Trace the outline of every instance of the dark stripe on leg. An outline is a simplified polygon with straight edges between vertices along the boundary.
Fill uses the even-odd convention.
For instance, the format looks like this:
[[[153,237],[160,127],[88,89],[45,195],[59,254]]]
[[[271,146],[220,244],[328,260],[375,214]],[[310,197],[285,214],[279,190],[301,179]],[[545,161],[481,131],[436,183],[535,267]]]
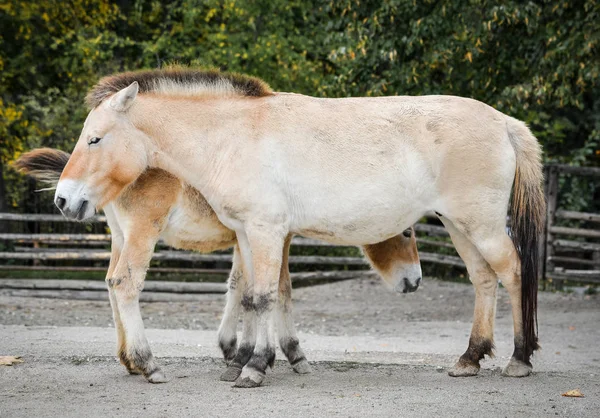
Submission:
[[[234,359],[236,355],[237,343],[237,337],[234,336],[231,340],[226,341],[222,340],[219,341],[219,345],[224,357],[225,361],[229,363]]]
[[[260,372],[265,373],[267,367],[273,367],[275,358],[275,351],[273,347],[269,347],[259,352],[254,352],[252,356],[248,362],[247,366],[256,370]]]
[[[515,348],[512,357],[522,362],[531,367],[532,365],[530,361],[531,356],[532,352],[527,352],[524,346],[523,338],[519,337],[514,339]],[[539,346],[536,339],[535,344],[535,349],[539,349]],[[530,344],[529,347],[533,347],[533,344]]]
[[[296,338],[289,338],[280,340],[280,345],[281,349],[287,358],[290,364],[293,366],[306,359],[303,353],[299,347],[299,340]]]
[[[459,362],[462,365],[475,365],[476,367],[480,367],[480,362],[484,357],[486,355],[493,357],[493,353],[494,345],[492,341],[487,339],[483,339],[479,340],[470,339],[468,348],[466,352],[460,357]]]

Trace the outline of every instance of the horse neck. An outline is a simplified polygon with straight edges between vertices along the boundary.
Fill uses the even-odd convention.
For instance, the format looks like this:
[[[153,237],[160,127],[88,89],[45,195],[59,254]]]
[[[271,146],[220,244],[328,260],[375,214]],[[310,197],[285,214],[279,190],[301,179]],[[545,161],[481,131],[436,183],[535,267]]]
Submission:
[[[158,97],[147,98],[141,96],[132,115],[132,122],[151,139],[147,147],[149,166],[162,169],[176,176],[196,188],[207,198],[212,194],[211,184],[217,182],[221,169],[227,165],[222,162],[227,160],[236,141],[243,140],[244,132],[237,128],[243,118],[243,108],[248,106],[227,98],[227,112],[223,111],[224,99],[204,100],[176,99],[168,98],[162,100]]]

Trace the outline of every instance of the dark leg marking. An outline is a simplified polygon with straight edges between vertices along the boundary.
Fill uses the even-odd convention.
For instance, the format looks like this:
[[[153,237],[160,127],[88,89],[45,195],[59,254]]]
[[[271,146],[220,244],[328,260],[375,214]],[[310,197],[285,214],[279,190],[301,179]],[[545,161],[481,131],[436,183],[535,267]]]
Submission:
[[[141,374],[141,371],[135,367],[127,356],[126,352],[122,349],[120,349],[118,354],[121,364],[123,364],[126,368],[130,374],[137,375]]]
[[[491,357],[493,354],[493,342],[488,339],[475,339],[471,338],[469,342],[469,346],[465,353],[460,358],[456,365],[448,372],[450,376],[458,377],[473,376],[477,374],[480,368],[480,360],[483,359],[486,354]]]
[[[299,340],[296,338],[288,338],[280,341],[280,346],[283,352],[292,366],[294,366],[300,362],[307,359],[299,348]]]
[[[266,347],[264,350],[258,353],[255,352],[247,364],[247,367],[257,372],[260,377],[258,382],[249,377],[241,378],[241,377],[237,379],[234,386],[240,388],[251,388],[260,386],[268,366],[273,367],[275,358],[275,349],[272,347]]]
[[[527,351],[522,337],[515,337],[515,349],[512,357],[507,365],[504,369],[502,374],[505,376],[514,377],[525,377],[532,373],[532,365],[530,361],[530,355]],[[537,341],[534,341],[535,349],[539,348]]]
[[[258,295],[256,302],[254,303],[253,308],[257,314],[261,314],[270,309],[276,300],[276,291],[265,294]]]
[[[265,350],[259,353],[254,353],[248,362],[247,366],[264,373],[268,367],[273,368],[276,354],[274,347],[267,347]]]
[[[494,346],[492,341],[487,339],[480,340],[476,340],[470,339],[468,348],[464,354],[460,357],[459,363],[472,364],[476,365],[479,369],[480,365],[480,360],[482,360],[486,354],[491,357],[493,356],[493,352]]]
[[[244,294],[240,302],[242,307],[247,311],[252,311],[254,308],[252,295],[246,294]]]
[[[520,361],[529,366],[532,366],[530,359],[533,352],[526,352],[524,342],[522,337],[516,337],[514,340],[515,348],[512,357]],[[538,350],[540,348],[536,338],[530,345],[534,350]]]
[[[237,349],[237,337],[234,336],[231,340],[227,341],[223,340],[219,341],[219,345],[224,357],[225,361],[229,363],[235,358]]]
[[[242,342],[233,360],[222,375],[220,376],[220,380],[225,381],[234,381],[238,378],[242,371],[242,369],[248,362],[252,356],[254,350],[254,346],[246,343]]]
[[[151,351],[145,349],[141,350],[136,349],[129,353],[128,357],[135,368],[139,369],[146,378],[150,376],[156,371],[160,368],[156,366],[153,361],[153,356]]]

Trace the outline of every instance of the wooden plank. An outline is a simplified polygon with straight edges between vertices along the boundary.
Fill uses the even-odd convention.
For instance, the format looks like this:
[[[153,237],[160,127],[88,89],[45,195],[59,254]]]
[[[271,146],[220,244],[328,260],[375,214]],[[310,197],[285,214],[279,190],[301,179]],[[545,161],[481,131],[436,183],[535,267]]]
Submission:
[[[86,241],[103,241],[109,242],[112,237],[108,234],[15,234],[7,234],[0,234],[0,240],[42,242],[51,241],[60,242],[64,241],[66,242],[73,241],[71,242]]]
[[[418,232],[425,232],[433,235],[440,236],[449,236],[448,232],[447,232],[443,226],[431,225],[418,223],[414,225],[415,230]]]
[[[354,270],[350,271],[321,271],[311,272],[291,273],[290,275],[293,282],[305,280],[318,279],[338,280],[343,280],[356,278],[363,277],[373,277],[378,276],[376,272],[372,270]]]
[[[0,288],[23,289],[56,290],[82,290],[107,291],[106,282],[102,280],[95,281],[91,280],[67,280],[45,279],[0,279]],[[188,282],[150,281],[146,281],[144,285],[144,291],[152,292],[175,293],[186,293],[190,294],[197,293],[224,293],[226,290],[226,283]]]
[[[600,244],[580,241],[575,241],[560,239],[561,240],[556,240],[551,244],[555,247],[558,247],[574,249],[578,249],[584,251],[600,251]]]
[[[600,214],[590,213],[572,211],[560,210],[556,210],[556,218],[567,219],[571,219],[587,221],[596,222],[600,222]]]
[[[16,234],[5,233],[0,235],[0,240],[5,240],[21,242],[40,242],[50,244],[76,242],[80,244],[91,241],[101,243],[107,243],[111,241],[111,234]],[[319,240],[300,237],[294,237],[292,241],[292,245],[303,246],[349,247],[354,247],[351,245],[346,245],[334,244]],[[436,241],[417,238],[417,242],[423,244],[450,248],[454,248],[452,244],[444,241]],[[427,231],[433,231],[437,234],[446,231],[436,226],[422,224]],[[157,244],[167,246],[161,239]]]
[[[110,260],[110,252],[104,251],[91,251],[66,252],[13,253],[9,252],[0,252],[0,259],[29,260]],[[154,253],[153,260],[180,261],[203,262],[231,262],[232,255],[206,254],[191,253],[176,251],[166,251]],[[320,256],[291,256],[289,259],[290,264],[320,264],[343,265],[367,265],[367,261],[360,257],[342,257]]]
[[[548,277],[554,280],[558,280],[560,281],[565,280],[569,280],[586,283],[600,283],[600,274],[586,275],[582,275],[573,273],[559,272],[552,272],[548,273]]]
[[[578,167],[561,164],[553,164],[548,166],[556,170],[561,173],[571,174],[585,176],[600,176],[600,168],[592,167]]]
[[[592,238],[600,238],[600,230],[585,229],[579,228],[562,227],[556,226],[550,226],[550,232],[554,234],[578,236]]]
[[[62,271],[93,272],[107,272],[107,266],[101,267],[96,267],[80,266],[76,267],[70,266],[38,266],[16,265],[0,265],[0,270],[11,271]],[[226,275],[230,274],[230,269],[214,269],[188,268],[150,267],[149,272],[154,273],[190,274],[203,274]]]
[[[0,259],[39,260],[110,260],[110,252],[104,251],[78,251],[76,252],[40,252],[22,253],[0,252]],[[216,254],[205,254],[189,253],[177,251],[166,251],[153,254],[153,260],[169,260],[200,262],[213,262],[217,261],[226,262],[231,262],[232,255],[226,254],[222,255]],[[289,256],[289,264],[311,264],[334,265],[368,265],[368,263],[363,257],[343,257],[321,256]],[[464,264],[459,257],[432,253],[420,253],[420,260],[427,262],[432,262],[457,266],[464,267]]]
[[[455,248],[453,244],[449,242],[441,241],[437,241],[418,238],[417,239],[417,243],[419,244],[435,246],[454,249]]]
[[[31,222],[35,221],[42,222],[78,222],[67,218],[61,215],[47,214],[29,214],[7,213],[0,213],[0,221],[18,221]],[[106,217],[101,215],[97,215],[86,220],[85,223],[106,223]]]
[[[593,266],[600,265],[600,259],[598,260],[590,260],[573,257],[553,256],[551,258],[553,262],[562,263],[576,264],[583,265],[588,265]]]
[[[464,263],[460,257],[441,254],[434,253],[420,252],[419,257],[421,262],[430,262],[435,263],[455,266],[464,268],[466,267]]]
[[[108,295],[106,291],[89,291],[67,290],[49,290],[27,289],[1,289],[0,294],[7,295],[13,297],[33,297],[57,299],[93,300],[98,301],[108,301]],[[140,297],[140,302],[182,302],[187,301],[200,303],[208,298],[213,299],[215,295],[201,294],[183,294],[155,292],[141,292]]]

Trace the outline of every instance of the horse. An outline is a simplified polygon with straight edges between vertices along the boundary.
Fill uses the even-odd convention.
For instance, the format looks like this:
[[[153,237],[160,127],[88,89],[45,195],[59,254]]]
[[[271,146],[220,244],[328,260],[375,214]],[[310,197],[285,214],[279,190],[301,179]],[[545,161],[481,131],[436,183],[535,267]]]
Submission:
[[[114,199],[102,206],[111,232],[111,257],[106,277],[117,336],[117,356],[131,374],[143,374],[150,383],[161,383],[167,381],[165,374],[154,358],[146,338],[138,302],[155,245],[160,238],[171,247],[202,252],[209,252],[234,247],[232,269],[228,279],[228,288],[224,313],[218,332],[219,345],[228,367],[219,379],[226,381],[235,381],[252,354],[254,345],[255,321],[251,300],[241,298],[244,293],[251,292],[244,275],[235,233],[224,226],[201,194],[196,189],[161,169],[149,168],[129,184]],[[421,271],[414,230],[410,228],[382,243],[363,247],[363,252],[373,268],[389,283],[397,277],[419,280]],[[299,344],[292,316],[291,284],[287,260],[290,241],[288,238],[283,250],[283,261],[280,273],[277,323],[280,346],[295,372],[302,374],[310,372],[310,366]],[[14,164],[15,168],[44,182],[55,186],[70,157],[68,153],[56,149],[40,148],[23,154]],[[241,343],[238,349],[236,330],[240,310],[243,311],[243,330]],[[133,280],[128,290],[129,294],[121,294],[121,280]]]
[[[401,233],[426,213],[435,213],[447,229],[475,287],[475,312],[468,348],[449,372],[452,377],[477,375],[483,356],[493,354],[493,333],[498,279],[507,290],[511,301],[514,332],[514,353],[502,373],[507,376],[524,377],[532,372],[531,356],[538,347],[537,326],[537,302],[538,246],[543,227],[545,206],[542,184],[541,146],[525,124],[477,100],[445,95],[344,98],[317,98],[299,94],[274,92],[261,79],[235,74],[189,69],[175,68],[121,73],[102,78],[86,97],[91,111],[56,188],[55,203],[67,217],[84,219],[94,214],[94,207],[101,207],[149,167],[159,167],[197,188],[225,226],[235,232],[244,269],[253,290],[243,296],[252,301],[257,320],[256,345],[234,386],[259,387],[274,356],[274,332],[268,325],[276,304],[278,281],[286,242],[291,233],[347,245],[375,245]],[[119,271],[120,282],[113,281],[111,287],[127,295],[135,285],[128,271]],[[421,282],[399,277],[394,286],[401,291],[415,291]],[[505,220],[510,205],[512,220],[508,234]]]

